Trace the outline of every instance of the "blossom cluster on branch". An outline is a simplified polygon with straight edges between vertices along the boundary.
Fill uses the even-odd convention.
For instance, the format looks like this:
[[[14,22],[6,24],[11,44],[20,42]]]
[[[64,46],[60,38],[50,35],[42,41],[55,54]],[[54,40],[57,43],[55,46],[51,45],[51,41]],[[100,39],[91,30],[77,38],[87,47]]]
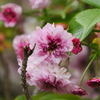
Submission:
[[[13,46],[17,55],[18,61],[20,67],[18,71],[20,74],[21,72],[22,63],[23,57],[23,48],[27,45],[30,51],[34,46],[35,43],[36,45],[35,49],[34,51],[28,59],[27,63],[26,74],[26,78],[27,82],[29,85],[38,87],[41,90],[47,91],[51,91],[62,94],[65,93],[71,93],[82,96],[87,94],[81,87],[74,84],[74,82],[70,81],[70,77],[71,75],[67,70],[67,68],[58,66],[61,61],[65,61],[70,55],[67,54],[73,51],[73,49],[78,49],[76,45],[80,44],[80,41],[75,38],[72,34],[63,29],[63,27],[59,25],[58,26],[54,26],[54,24],[47,23],[42,29],[40,27],[36,27],[36,30],[34,31],[30,34],[26,35],[16,36],[13,42]],[[76,40],[74,44],[73,38],[74,39]],[[80,52],[83,49],[79,50],[79,51]],[[81,48],[81,45],[78,46]],[[78,53],[78,50],[77,52]]]
[[[18,23],[22,23],[20,22],[21,16],[22,14],[26,16],[33,16],[38,17],[36,18],[40,20],[44,20],[43,26],[37,26],[34,31],[30,32],[32,33],[18,35],[13,38],[12,44],[16,54],[19,67],[18,72],[21,75],[22,83],[21,83],[24,89],[24,92],[27,98],[27,100],[30,100],[30,96],[28,92],[28,85],[32,86],[36,86],[39,90],[46,91],[50,91],[61,94],[72,94],[82,96],[88,95],[87,91],[81,86],[81,84],[88,69],[92,63],[92,62],[96,60],[96,65],[95,72],[96,76],[92,78],[88,81],[87,80],[86,85],[91,87],[94,88],[99,88],[100,86],[100,79],[98,76],[98,68],[99,64],[98,61],[100,54],[100,34],[97,32],[100,32],[100,27],[99,23],[96,25],[98,26],[94,28],[98,30],[93,30],[95,25],[95,24],[100,21],[98,15],[98,11],[100,11],[99,9],[88,10],[84,11],[83,12],[78,14],[68,23],[69,25],[62,23],[58,24],[54,23],[53,22],[52,20],[56,19],[56,16],[59,20],[59,14],[60,16],[62,21],[68,20],[66,14],[71,11],[71,5],[73,4],[74,0],[70,0],[67,2],[67,6],[63,9],[59,10],[63,6],[59,6],[56,10],[46,9],[52,2],[52,0],[29,0],[29,1],[32,11],[26,13],[22,11],[22,7],[16,4],[12,3],[5,4],[0,6],[0,21],[2,21],[5,28],[10,28],[14,29]],[[62,67],[61,65],[63,61],[68,61],[68,63],[70,63],[69,61],[71,57],[71,54],[77,55],[78,54],[83,50],[81,44],[82,44],[89,47],[94,50],[92,52],[91,50],[90,62],[89,62],[80,79],[79,85],[75,84],[76,83],[71,80],[71,73],[68,67],[64,66]],[[94,31],[98,38],[94,38],[93,42],[89,45],[83,42],[85,38],[89,35],[91,31]],[[5,43],[4,44],[5,37],[0,32],[0,47],[6,48],[7,47]],[[89,13],[91,16],[89,20],[88,22],[87,20],[87,16]],[[96,13],[92,15],[91,14],[92,14],[91,12]],[[68,31],[66,28],[68,28],[69,27]],[[81,2],[79,1],[77,0],[77,2]],[[81,0],[84,1],[86,0]]]

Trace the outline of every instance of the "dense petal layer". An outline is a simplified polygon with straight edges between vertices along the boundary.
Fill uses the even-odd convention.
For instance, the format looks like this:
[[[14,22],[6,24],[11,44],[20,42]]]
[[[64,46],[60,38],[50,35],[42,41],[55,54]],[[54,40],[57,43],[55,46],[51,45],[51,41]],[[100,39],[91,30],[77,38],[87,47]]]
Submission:
[[[86,84],[91,87],[94,88],[99,88],[100,86],[100,78],[93,78],[89,80]]]
[[[36,28],[36,31],[32,32],[31,37],[30,44],[30,48],[32,49],[34,45],[34,43],[36,43],[36,47],[34,53],[33,57],[34,55],[37,58],[41,59],[41,61],[47,60],[46,61],[54,63],[58,63],[62,60],[66,60],[66,58],[70,57],[66,54],[71,51],[72,51],[73,47],[73,45],[72,41],[73,37],[71,33],[68,33],[68,32],[64,30],[62,26],[59,26],[55,27],[54,25],[47,23],[42,29],[39,27]]]

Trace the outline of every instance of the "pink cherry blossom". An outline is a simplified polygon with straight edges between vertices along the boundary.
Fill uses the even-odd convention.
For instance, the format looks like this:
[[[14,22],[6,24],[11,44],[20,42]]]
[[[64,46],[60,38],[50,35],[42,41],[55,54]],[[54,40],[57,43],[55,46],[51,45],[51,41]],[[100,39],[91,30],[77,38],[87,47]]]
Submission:
[[[34,45],[34,43],[36,43],[36,47],[34,51],[34,55],[33,56],[38,59],[39,58],[41,62],[45,60],[46,61],[54,63],[58,63],[62,60],[67,60],[65,59],[69,57],[67,53],[71,51],[72,51],[73,47],[73,45],[72,41],[73,37],[71,33],[69,33],[65,30],[64,30],[62,26],[59,26],[61,25],[55,27],[54,25],[48,23],[41,29],[40,27],[36,27],[36,31],[32,32],[31,37],[30,44],[30,48],[32,49]]]
[[[52,64],[45,62],[43,62],[39,64],[38,65],[34,64],[34,62],[32,58],[32,57],[31,55],[28,59],[26,71],[27,71],[26,74],[26,80],[28,84],[32,86],[36,86],[39,90],[46,91],[50,91],[55,92],[61,94],[67,93],[71,93],[75,95],[84,96],[82,95],[87,95],[87,94],[83,89],[76,85],[71,81],[70,80],[71,75],[67,70],[66,68],[62,67],[60,67],[56,64]],[[18,62],[19,66],[20,66],[18,70],[18,73],[21,74],[22,62],[21,58]]]
[[[18,59],[23,59],[24,53],[23,49],[25,46],[29,46],[30,42],[29,44],[30,35],[19,35],[15,37],[13,41],[13,47],[17,56]],[[30,48],[29,47],[29,49],[30,49]]]
[[[94,88],[99,88],[100,86],[100,78],[93,78],[89,80],[86,84],[91,87]]]
[[[80,41],[78,38],[74,38],[72,41],[74,46],[72,50],[72,53],[77,54],[82,51],[82,49]]]
[[[29,0],[29,1],[31,5],[32,9],[38,9],[42,10],[44,8],[48,7],[50,5],[51,1],[52,0]]]
[[[20,15],[22,12],[22,8],[18,5],[12,3],[8,3],[8,4],[0,6],[1,11],[0,14],[0,20],[4,21],[5,28],[6,27],[14,27],[16,24],[18,20]]]
[[[29,57],[28,63],[26,75],[27,83],[32,86],[35,86],[41,90],[46,91],[50,91],[62,94],[65,93],[71,93],[74,89],[74,85],[69,79],[71,75],[68,71],[67,73],[67,69],[63,67],[61,69],[58,65],[54,64],[43,63],[38,65],[33,64],[32,60],[31,62]]]
[[[85,90],[78,86],[75,86],[74,91],[73,89],[72,94],[76,95],[83,96],[87,95],[87,92]]]

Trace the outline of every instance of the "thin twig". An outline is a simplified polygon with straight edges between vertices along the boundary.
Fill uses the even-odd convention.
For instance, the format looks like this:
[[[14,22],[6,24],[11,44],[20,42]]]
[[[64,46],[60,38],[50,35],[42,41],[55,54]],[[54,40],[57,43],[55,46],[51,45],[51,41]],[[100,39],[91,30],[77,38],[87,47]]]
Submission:
[[[96,56],[95,54],[94,56],[89,63],[83,73],[80,80],[79,84],[80,86],[82,82],[87,71],[90,66],[94,60]]]
[[[26,96],[27,100],[31,100],[31,98],[28,91],[28,86],[26,82],[26,74],[27,70],[26,72],[28,58],[33,52],[35,48],[36,44],[35,44],[32,50],[31,49],[30,51],[28,46],[25,46],[24,51],[24,58],[22,63],[21,76],[21,82],[22,80],[21,84],[23,87],[23,91]]]

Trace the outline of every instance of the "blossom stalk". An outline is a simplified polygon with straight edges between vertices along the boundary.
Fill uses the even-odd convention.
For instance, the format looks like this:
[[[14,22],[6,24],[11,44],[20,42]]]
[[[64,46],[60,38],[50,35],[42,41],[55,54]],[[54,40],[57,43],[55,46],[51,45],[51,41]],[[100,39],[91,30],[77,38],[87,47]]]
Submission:
[[[96,55],[94,55],[94,56],[89,63],[83,73],[81,77],[79,85],[81,85],[82,82],[87,71],[94,59],[95,59]]]
[[[98,76],[98,57],[96,63],[96,67],[95,72],[97,78]]]

